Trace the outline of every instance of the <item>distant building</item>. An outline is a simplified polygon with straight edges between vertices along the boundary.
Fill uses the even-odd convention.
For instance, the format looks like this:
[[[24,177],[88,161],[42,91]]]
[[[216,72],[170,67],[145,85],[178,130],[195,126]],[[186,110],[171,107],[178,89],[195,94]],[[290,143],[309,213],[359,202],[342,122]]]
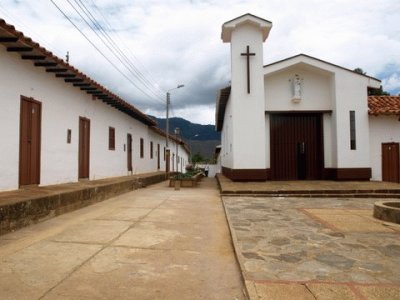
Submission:
[[[310,56],[302,54],[263,66],[263,43],[268,36],[273,23],[250,14],[247,14],[222,24],[222,41],[231,44],[231,86],[221,89],[217,98],[216,117],[216,127],[222,134],[220,157],[223,174],[234,180],[314,180],[323,179],[346,180],[383,180],[399,182],[400,97],[384,96],[368,97],[368,90],[380,88],[381,83],[379,79],[364,75]]]
[[[0,135],[2,140],[0,144],[0,190],[11,190],[29,184],[47,185],[78,181],[82,179],[93,179],[166,170],[175,171],[178,161],[178,169],[183,171],[188,160],[187,146],[178,139],[171,137],[171,156],[165,150],[165,133],[154,126],[155,122],[137,109],[90,78],[25,36],[3,20],[0,20],[0,108]],[[176,153],[176,143],[178,143],[178,153]]]

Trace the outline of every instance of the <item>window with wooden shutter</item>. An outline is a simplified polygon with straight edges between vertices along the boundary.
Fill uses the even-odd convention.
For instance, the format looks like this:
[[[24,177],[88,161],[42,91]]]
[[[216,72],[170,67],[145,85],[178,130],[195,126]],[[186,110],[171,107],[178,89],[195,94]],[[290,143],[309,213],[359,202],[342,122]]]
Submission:
[[[150,158],[153,159],[153,142],[150,142]]]
[[[144,142],[143,138],[140,138],[140,157],[143,158],[144,158]]]
[[[115,128],[111,127],[109,127],[109,150],[115,150]]]
[[[355,111],[350,111],[350,149],[352,150],[356,150],[356,124],[355,115]]]

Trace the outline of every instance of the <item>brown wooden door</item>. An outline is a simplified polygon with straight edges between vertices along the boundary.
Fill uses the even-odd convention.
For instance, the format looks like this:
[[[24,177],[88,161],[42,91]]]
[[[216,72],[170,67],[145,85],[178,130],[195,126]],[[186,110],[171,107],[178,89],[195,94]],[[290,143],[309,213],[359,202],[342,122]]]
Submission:
[[[301,113],[303,114],[281,114],[271,115],[270,122],[270,127],[271,171],[272,179],[277,180],[310,180],[321,179],[323,164],[323,149],[322,126],[321,114]]]
[[[89,178],[90,156],[90,120],[86,118],[80,116],[79,121],[79,174],[79,178]]]
[[[20,118],[20,152],[19,175],[19,185],[40,184],[40,157],[41,135],[41,103],[29,98],[21,97]]]
[[[133,170],[132,161],[132,136],[131,134],[127,134],[127,165],[128,171],[132,171]]]
[[[170,171],[170,150],[168,149],[166,149],[166,161],[165,159],[166,165],[166,173],[169,173]]]
[[[160,167],[160,144],[157,144],[157,168],[159,171]]]
[[[399,165],[399,143],[382,143],[382,180],[392,182],[400,182]]]

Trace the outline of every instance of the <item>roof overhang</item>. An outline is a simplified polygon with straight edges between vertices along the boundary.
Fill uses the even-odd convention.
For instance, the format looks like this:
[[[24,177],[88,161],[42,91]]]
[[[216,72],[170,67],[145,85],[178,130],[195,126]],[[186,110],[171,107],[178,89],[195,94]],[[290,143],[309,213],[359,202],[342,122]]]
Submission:
[[[251,14],[246,14],[226,22],[222,25],[222,29],[221,38],[224,43],[230,43],[233,30],[239,26],[246,24],[249,24],[258,27],[262,33],[263,41],[265,41],[269,34],[270,30],[272,27],[272,22],[258,17]]]
[[[219,133],[222,130],[223,126],[224,119],[226,107],[227,104],[229,99],[231,90],[231,86],[229,86],[220,90],[219,90],[216,103],[216,129]]]
[[[25,36],[22,32],[17,31],[14,26],[8,24],[2,19],[0,19],[0,43],[10,52],[19,54],[22,60],[28,60],[32,61],[35,67],[42,68],[49,73],[53,73],[56,77],[90,95],[93,100],[98,99],[139,121],[150,126],[156,125],[155,121],[140,111],[135,107],[110,91],[83,73],[41,46],[30,38]]]

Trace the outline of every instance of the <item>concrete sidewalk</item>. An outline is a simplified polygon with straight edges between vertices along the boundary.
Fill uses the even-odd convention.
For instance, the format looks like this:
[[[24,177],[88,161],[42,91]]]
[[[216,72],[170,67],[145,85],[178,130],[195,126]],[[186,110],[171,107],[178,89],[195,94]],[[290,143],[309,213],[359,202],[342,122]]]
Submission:
[[[160,182],[165,180],[165,172],[153,172],[149,173],[126,176],[106,178],[97,180],[83,180],[78,182],[45,186],[27,186],[17,190],[0,192],[0,235],[8,233],[23,227],[31,225],[64,213],[78,209],[109,198],[152,184]]]
[[[197,188],[176,190],[167,187],[166,182],[124,194],[60,216],[0,237],[0,299],[244,299],[242,279],[233,251],[229,232],[220,198],[214,179],[205,178]]]

